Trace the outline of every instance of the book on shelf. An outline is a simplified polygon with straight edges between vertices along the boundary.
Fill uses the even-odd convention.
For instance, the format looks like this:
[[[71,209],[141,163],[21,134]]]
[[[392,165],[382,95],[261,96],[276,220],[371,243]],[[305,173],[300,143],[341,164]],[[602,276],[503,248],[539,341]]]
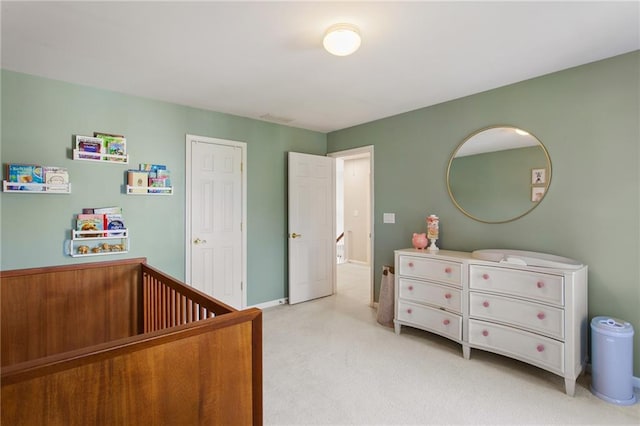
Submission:
[[[158,164],[141,163],[139,167],[141,171],[142,170],[147,171],[149,174],[149,179],[158,177],[158,173],[162,170],[166,170],[167,169],[166,165]]]
[[[94,214],[122,214],[122,208],[118,206],[113,206],[115,207],[108,207],[94,208],[92,209]]]
[[[95,137],[76,135],[76,149],[79,151],[78,158],[101,160],[104,149],[102,139]]]
[[[41,165],[23,164],[7,164],[6,169],[6,174],[8,182],[12,182],[29,184],[36,183],[40,184],[44,183],[43,176],[43,169]],[[9,185],[8,189],[14,190],[33,191],[43,191],[43,188],[38,186],[18,185]]]
[[[87,232],[88,231],[104,231],[104,215],[100,214],[78,214],[76,222],[76,230],[84,232],[78,236],[81,237],[100,237],[105,234],[102,232],[95,232],[97,233]]]
[[[140,163],[139,166],[139,170],[141,170],[155,173],[159,170],[165,170],[167,169],[166,165],[158,164],[144,163]]]
[[[124,235],[124,231],[122,232],[114,232],[118,230],[122,230],[126,229],[124,222],[123,215],[116,213],[110,214],[104,214],[104,226],[105,230],[110,231],[108,236],[113,236]]]
[[[68,188],[69,180],[69,176],[68,172],[66,168],[45,166],[43,168],[44,180],[47,185],[48,186],[44,189],[49,192],[67,192]]]
[[[123,135],[119,135],[111,134],[100,132],[94,132],[94,137],[101,139],[104,147],[104,153],[110,155],[120,156],[124,158],[112,157],[106,157],[107,160],[112,161],[126,161],[126,143],[126,139]]]
[[[165,178],[150,178],[149,181],[149,192],[152,193],[162,193],[167,191],[164,189],[170,187],[167,184],[167,179]]]
[[[159,179],[164,179],[164,186],[167,187],[173,186],[171,184],[171,174],[169,170],[163,169],[158,169],[156,173],[156,178]]]
[[[83,208],[82,211],[83,214],[122,214],[122,208],[120,207],[101,207],[99,208]]]
[[[149,174],[147,171],[133,170],[129,170],[127,173],[127,179],[130,193],[136,193],[143,194],[147,193],[147,189],[149,185]]]

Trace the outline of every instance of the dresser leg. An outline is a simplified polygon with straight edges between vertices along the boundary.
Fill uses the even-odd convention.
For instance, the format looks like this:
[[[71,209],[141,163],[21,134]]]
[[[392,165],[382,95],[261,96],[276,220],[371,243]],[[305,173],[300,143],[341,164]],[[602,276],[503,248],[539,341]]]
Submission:
[[[462,347],[464,360],[465,359],[470,359],[470,352],[471,348],[467,345],[463,345]]]
[[[576,380],[574,379],[565,378],[565,390],[567,395],[573,397],[575,394],[575,388]]]
[[[401,326],[399,323],[394,322],[394,326],[395,334],[399,335],[400,334]]]

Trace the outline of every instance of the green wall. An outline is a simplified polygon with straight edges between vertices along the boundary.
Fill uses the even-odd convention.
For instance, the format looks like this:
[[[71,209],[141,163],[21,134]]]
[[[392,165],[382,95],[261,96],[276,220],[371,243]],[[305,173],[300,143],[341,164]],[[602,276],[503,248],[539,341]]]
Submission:
[[[1,193],[1,270],[146,256],[150,264],[180,279],[184,279],[185,243],[185,134],[192,134],[247,142],[248,184],[247,208],[248,268],[247,298],[250,305],[286,297],[287,273],[286,152],[291,151],[318,154],[326,154],[326,138],[325,134],[91,88],[26,75],[3,70],[1,76],[2,116],[1,163],[34,163],[68,168],[73,192],[68,195],[48,195]],[[127,254],[101,257],[73,258],[64,255],[63,245],[74,225],[73,217],[84,207],[122,206],[131,237],[131,251]],[[129,165],[105,164],[70,160],[74,134],[91,135],[94,130],[126,135]],[[128,196],[123,193],[125,170],[141,163],[165,163],[171,171],[175,195],[162,197]]]
[[[411,246],[412,232],[426,232],[425,216],[436,213],[440,218],[441,240],[438,245],[446,249],[469,251],[486,248],[522,249],[550,253],[577,259],[589,265],[589,318],[599,315],[617,316],[632,323],[635,329],[634,360],[634,376],[640,376],[640,127],[640,51],[631,53],[377,121],[330,133],[327,140],[329,152],[373,144],[375,153],[375,271],[392,262],[394,249]],[[502,123],[525,129],[536,135],[550,152],[553,178],[547,195],[537,208],[519,220],[503,224],[486,224],[472,220],[457,210],[449,198],[446,186],[446,170],[450,155],[464,138],[478,129]],[[396,224],[382,224],[383,212],[396,212]],[[379,290],[380,274],[376,273],[376,294]]]

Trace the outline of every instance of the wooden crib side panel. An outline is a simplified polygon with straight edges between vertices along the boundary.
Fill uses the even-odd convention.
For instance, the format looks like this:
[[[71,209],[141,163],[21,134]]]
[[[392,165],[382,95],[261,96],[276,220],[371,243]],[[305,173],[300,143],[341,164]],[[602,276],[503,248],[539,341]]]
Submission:
[[[0,314],[1,340],[1,359],[2,367],[15,364],[135,335],[140,331],[141,293],[141,263],[145,259],[132,259],[124,261],[103,262],[99,264],[89,264],[42,268],[18,271],[3,271],[0,276],[1,300]]]
[[[50,374],[38,375],[29,374],[22,378],[7,377],[2,387],[2,424],[40,424],[68,426],[94,424],[182,424],[198,425],[229,424],[262,424],[262,364],[261,341],[256,345],[254,338],[261,339],[261,312],[256,311],[240,312],[202,322],[207,323],[185,331],[173,332],[163,337],[118,350],[111,354],[99,354],[90,357],[90,362],[78,361],[76,367],[65,369],[53,368]],[[220,322],[228,324],[220,327]]]

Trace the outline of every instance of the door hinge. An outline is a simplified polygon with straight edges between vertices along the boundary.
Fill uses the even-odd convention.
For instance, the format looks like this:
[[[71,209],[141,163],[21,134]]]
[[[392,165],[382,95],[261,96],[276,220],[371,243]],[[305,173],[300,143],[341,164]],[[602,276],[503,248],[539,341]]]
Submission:
[[[243,162],[241,162],[240,165],[240,171],[243,172]]]
[[[241,288],[241,292],[244,288],[243,287],[243,283],[241,280],[240,286]]]

